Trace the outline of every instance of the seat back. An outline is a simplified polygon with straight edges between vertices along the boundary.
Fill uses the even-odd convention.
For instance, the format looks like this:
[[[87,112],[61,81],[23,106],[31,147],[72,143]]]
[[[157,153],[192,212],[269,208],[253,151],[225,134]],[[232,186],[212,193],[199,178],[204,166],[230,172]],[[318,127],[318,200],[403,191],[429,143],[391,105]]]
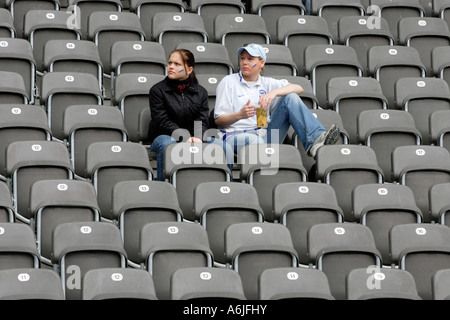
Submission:
[[[294,61],[292,54],[289,48],[282,44],[267,44],[262,46],[266,53],[265,69],[264,74],[267,76],[296,76],[298,67]]]

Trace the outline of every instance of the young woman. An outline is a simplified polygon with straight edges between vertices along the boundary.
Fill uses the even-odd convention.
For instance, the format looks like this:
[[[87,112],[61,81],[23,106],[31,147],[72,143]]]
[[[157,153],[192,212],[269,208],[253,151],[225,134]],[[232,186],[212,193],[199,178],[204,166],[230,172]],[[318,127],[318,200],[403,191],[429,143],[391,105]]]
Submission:
[[[225,77],[218,86],[216,94],[215,116],[215,122],[221,133],[221,137],[229,146],[227,150],[231,148],[236,154],[243,145],[254,143],[282,143],[285,138],[290,125],[294,129],[309,155],[315,157],[318,148],[325,144],[334,144],[339,136],[339,128],[334,125],[327,131],[302,101],[298,95],[304,91],[301,86],[272,78],[262,76],[266,55],[264,49],[259,44],[250,44],[238,49],[240,65],[240,72]],[[270,118],[267,127],[261,127],[257,125],[256,111],[258,107],[265,109]]]
[[[157,179],[163,181],[164,150],[167,145],[178,142],[187,142],[202,143],[203,136],[205,132],[209,127],[209,117],[208,94],[205,88],[199,85],[194,70],[195,59],[192,53],[188,50],[182,49],[171,51],[168,62],[168,73],[165,79],[154,85],[150,90],[149,94],[151,114],[151,119],[149,135],[151,146],[149,151],[157,153]]]

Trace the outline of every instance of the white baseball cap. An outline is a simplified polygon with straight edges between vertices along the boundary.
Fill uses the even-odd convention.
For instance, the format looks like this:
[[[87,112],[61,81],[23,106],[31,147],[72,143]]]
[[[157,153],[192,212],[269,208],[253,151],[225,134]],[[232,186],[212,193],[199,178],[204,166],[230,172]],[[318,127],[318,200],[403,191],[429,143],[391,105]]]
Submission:
[[[240,47],[237,51],[238,55],[241,55],[242,51],[247,51],[251,56],[256,57],[260,57],[265,60],[266,60],[266,54],[264,49],[261,45],[253,43],[251,44],[249,44],[243,47]]]

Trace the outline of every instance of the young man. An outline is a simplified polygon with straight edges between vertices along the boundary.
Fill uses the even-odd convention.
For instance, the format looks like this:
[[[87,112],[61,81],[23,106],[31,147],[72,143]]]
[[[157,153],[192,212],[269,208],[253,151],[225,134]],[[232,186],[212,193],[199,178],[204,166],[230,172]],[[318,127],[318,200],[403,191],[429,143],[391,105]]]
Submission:
[[[250,44],[238,49],[240,65],[240,72],[225,77],[217,87],[215,110],[215,122],[219,130],[220,137],[228,145],[227,150],[232,149],[236,154],[243,145],[254,143],[283,143],[290,125],[292,126],[309,155],[315,157],[318,148],[326,144],[334,144],[339,136],[339,129],[335,124],[327,131],[302,101],[298,95],[304,91],[301,86],[261,75],[265,64],[266,56],[264,49],[259,44]],[[257,127],[256,110],[257,106],[266,109],[269,116],[267,128]]]

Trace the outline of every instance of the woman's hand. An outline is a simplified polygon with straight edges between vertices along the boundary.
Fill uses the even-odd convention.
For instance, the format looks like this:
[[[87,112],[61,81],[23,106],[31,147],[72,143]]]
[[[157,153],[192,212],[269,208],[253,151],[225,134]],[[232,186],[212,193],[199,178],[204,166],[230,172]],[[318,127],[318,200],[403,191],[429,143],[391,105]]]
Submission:
[[[192,137],[188,138],[186,142],[193,143],[202,143],[204,142],[200,139],[195,137]]]
[[[240,113],[240,118],[243,119],[249,118],[254,116],[256,107],[252,105],[250,105],[250,98],[247,103],[241,108]]]
[[[271,92],[268,93],[263,95],[262,95],[259,100],[259,105],[267,111],[269,108],[272,101],[277,97],[275,93]]]

